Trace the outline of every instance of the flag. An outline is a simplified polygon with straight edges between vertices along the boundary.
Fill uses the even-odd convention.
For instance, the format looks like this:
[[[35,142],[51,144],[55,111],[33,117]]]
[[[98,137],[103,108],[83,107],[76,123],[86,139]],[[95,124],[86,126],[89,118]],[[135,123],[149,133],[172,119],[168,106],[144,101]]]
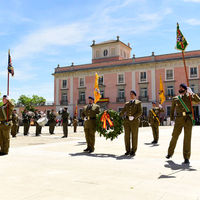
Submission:
[[[97,73],[95,75],[95,79],[94,92],[94,103],[99,102],[97,101],[101,98],[100,89],[99,91],[98,81],[99,77]]]
[[[179,24],[177,22],[177,36],[176,49],[183,51],[185,50],[188,44],[185,38],[179,28]]]
[[[78,111],[77,105],[76,104],[75,111],[74,115],[77,117]]]
[[[12,76],[14,76],[14,68],[13,68],[10,54],[10,49],[8,52],[8,73],[11,73]]]
[[[159,91],[160,103],[162,104],[165,100],[165,96],[164,91],[163,84],[161,76],[160,77],[160,87]]]

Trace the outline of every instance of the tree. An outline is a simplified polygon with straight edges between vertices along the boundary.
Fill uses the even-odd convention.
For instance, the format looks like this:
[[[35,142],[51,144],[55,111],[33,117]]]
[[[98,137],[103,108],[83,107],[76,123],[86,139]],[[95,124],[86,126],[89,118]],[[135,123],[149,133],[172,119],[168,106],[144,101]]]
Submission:
[[[31,111],[35,111],[35,107],[34,109],[35,106],[40,106],[45,104],[46,101],[47,100],[42,97],[40,97],[36,95],[32,95],[32,98],[29,97],[25,95],[21,95],[18,99],[18,104],[26,107],[24,108]]]

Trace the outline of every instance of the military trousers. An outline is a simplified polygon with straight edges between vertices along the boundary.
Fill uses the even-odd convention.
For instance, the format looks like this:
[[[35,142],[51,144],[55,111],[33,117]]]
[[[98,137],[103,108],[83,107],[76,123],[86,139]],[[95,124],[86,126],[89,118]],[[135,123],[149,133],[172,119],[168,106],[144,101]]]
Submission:
[[[127,152],[130,152],[131,151],[135,153],[137,149],[138,139],[138,133],[139,123],[139,119],[136,119],[131,121],[127,119],[125,119],[124,123],[125,137],[124,135],[125,144],[125,148]],[[131,145],[132,143],[132,147]]]
[[[3,153],[8,154],[10,143],[10,135],[11,125],[7,126],[3,124],[0,124],[0,152]]]
[[[66,138],[68,135],[68,122],[64,122],[63,125],[63,133]]]
[[[56,123],[50,123],[49,126],[49,132],[50,134],[54,134],[55,124]]]
[[[174,152],[178,138],[181,133],[183,128],[184,128],[184,133],[183,150],[183,155],[184,159],[189,159],[191,154],[191,144],[192,126],[192,120],[188,117],[177,117],[175,123],[174,128],[172,134],[172,136],[168,150],[168,155],[172,156]]]
[[[12,137],[16,137],[16,136],[18,132],[18,127],[20,127],[16,124],[13,124],[11,128],[11,133]]]
[[[87,148],[93,151],[94,151],[95,139],[95,134],[96,130],[93,128],[89,128],[85,127],[84,129],[86,141],[87,143]]]
[[[28,135],[30,126],[30,123],[24,123],[24,135]]]
[[[153,135],[153,138],[155,142],[158,142],[159,136],[159,127],[158,123],[153,123],[155,124],[151,124],[152,131]]]
[[[36,136],[39,136],[41,134],[42,126],[40,126],[37,122],[36,125]]]
[[[77,130],[77,125],[74,125],[74,134]]]

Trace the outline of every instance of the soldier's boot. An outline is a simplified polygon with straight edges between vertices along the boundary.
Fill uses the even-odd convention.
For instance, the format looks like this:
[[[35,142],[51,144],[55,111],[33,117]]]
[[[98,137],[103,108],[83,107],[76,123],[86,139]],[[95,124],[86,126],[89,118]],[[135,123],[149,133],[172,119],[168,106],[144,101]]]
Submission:
[[[190,164],[189,159],[185,159],[184,164],[189,164],[189,162]]]

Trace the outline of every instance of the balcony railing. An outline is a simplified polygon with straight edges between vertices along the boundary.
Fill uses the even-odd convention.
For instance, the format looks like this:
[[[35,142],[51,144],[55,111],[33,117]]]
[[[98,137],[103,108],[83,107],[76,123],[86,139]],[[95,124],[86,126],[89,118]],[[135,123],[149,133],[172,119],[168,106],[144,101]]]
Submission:
[[[174,96],[175,95],[171,96],[173,95],[165,95],[166,100],[172,100]]]
[[[139,100],[143,102],[148,102],[149,100],[149,96],[139,96]]]
[[[78,104],[86,104],[86,101],[85,100],[79,99],[78,102]]]
[[[117,97],[116,100],[116,102],[126,102],[126,98],[124,97]]]
[[[68,105],[68,101],[66,100],[61,100],[60,103],[60,105]]]

